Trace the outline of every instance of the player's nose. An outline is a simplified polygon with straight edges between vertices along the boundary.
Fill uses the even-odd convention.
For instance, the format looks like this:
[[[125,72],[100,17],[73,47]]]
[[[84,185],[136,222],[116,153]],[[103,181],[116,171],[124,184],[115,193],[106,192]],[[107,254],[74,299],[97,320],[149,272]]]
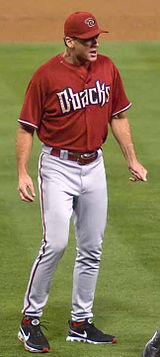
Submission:
[[[94,46],[98,47],[99,45],[98,38],[93,38],[92,41],[92,46]]]

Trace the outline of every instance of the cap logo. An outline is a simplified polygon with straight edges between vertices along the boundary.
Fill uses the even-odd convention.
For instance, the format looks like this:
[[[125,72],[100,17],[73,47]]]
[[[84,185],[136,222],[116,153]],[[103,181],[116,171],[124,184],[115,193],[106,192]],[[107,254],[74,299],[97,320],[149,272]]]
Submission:
[[[95,25],[96,21],[92,18],[89,18],[85,20],[85,25],[86,23],[89,27],[93,27]]]

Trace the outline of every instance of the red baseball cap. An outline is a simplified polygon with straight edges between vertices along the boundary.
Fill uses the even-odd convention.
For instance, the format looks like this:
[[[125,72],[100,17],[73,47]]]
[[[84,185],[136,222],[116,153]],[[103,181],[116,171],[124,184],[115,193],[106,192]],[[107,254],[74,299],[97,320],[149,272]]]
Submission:
[[[81,39],[85,39],[93,37],[98,35],[101,33],[108,33],[108,31],[102,30],[99,27],[96,19],[91,13],[85,12],[75,12],[69,16],[66,20],[64,26],[64,34],[65,36],[74,37]]]

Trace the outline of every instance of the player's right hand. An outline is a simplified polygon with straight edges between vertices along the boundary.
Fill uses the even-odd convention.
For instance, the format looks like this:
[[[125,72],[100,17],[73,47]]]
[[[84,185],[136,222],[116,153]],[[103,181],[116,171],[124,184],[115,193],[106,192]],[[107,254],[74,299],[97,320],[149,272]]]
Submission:
[[[22,200],[26,202],[33,202],[35,198],[35,192],[32,180],[30,176],[26,174],[27,175],[21,176],[19,178],[18,189],[19,195],[21,199]]]

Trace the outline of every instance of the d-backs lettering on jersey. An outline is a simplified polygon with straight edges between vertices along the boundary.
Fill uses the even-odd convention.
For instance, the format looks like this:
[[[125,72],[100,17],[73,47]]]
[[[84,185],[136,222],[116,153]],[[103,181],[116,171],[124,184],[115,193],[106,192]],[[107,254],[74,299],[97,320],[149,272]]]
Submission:
[[[73,111],[84,108],[89,105],[98,105],[102,106],[109,101],[110,85],[106,85],[105,81],[101,83],[98,79],[95,83],[95,87],[85,89],[82,91],[74,93],[72,88],[69,87],[64,89],[63,91],[57,93],[59,100],[61,108],[63,114],[66,113],[70,113],[68,112]]]

